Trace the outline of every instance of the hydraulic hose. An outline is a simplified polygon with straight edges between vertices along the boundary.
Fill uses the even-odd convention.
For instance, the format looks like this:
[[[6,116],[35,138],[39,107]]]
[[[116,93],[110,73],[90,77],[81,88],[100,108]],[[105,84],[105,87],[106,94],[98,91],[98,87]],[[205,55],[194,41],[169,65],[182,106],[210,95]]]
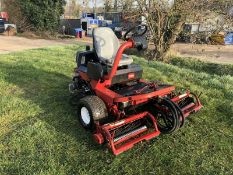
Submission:
[[[176,121],[174,127],[175,128],[173,132],[177,129],[179,128],[180,124],[180,122],[178,112],[175,105],[174,104],[170,99],[164,98],[163,100],[171,106],[171,110],[175,111],[174,112]]]
[[[172,100],[166,99],[168,98],[163,98],[161,104],[158,104],[162,106],[163,105],[169,108],[170,112],[171,112],[169,117],[172,117],[173,122],[171,123],[173,124],[168,127],[168,126],[165,128],[160,128],[160,131],[165,134],[169,134],[175,132],[180,126],[180,121],[177,108],[176,107],[171,101]],[[164,115],[168,115],[167,113],[163,112],[161,113]]]
[[[178,121],[180,121],[179,128],[183,127],[184,126],[185,118],[183,113],[180,107],[174,102],[167,98],[166,99],[168,102],[169,100],[171,104],[172,103],[175,107],[179,116],[180,118],[181,116],[181,120]]]

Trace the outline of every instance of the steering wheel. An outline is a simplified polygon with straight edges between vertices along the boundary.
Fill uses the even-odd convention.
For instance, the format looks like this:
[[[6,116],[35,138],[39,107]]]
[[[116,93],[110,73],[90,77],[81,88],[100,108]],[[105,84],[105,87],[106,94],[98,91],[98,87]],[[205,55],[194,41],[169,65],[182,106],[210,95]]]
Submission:
[[[139,26],[135,26],[131,28],[127,31],[123,37],[123,40],[127,41],[129,39],[135,37],[139,37],[144,35],[148,30],[148,29],[147,25],[137,25]],[[131,35],[129,34],[132,33]]]

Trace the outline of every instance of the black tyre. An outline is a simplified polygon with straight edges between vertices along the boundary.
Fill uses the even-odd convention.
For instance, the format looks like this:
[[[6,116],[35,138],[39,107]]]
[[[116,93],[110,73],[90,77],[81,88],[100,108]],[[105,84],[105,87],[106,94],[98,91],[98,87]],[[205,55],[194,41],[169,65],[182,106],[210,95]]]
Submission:
[[[107,109],[105,104],[99,97],[95,96],[87,96],[79,100],[78,105],[78,117],[81,124],[85,129],[92,130],[94,129],[94,123],[95,121],[99,121],[105,119],[107,116]]]

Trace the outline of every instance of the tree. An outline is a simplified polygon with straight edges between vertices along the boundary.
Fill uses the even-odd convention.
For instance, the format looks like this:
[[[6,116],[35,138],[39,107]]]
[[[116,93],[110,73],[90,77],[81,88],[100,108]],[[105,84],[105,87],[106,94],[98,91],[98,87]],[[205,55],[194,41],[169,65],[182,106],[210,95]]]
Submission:
[[[105,0],[104,6],[105,10],[105,12],[107,12],[111,11],[112,7],[112,0]]]
[[[163,61],[165,58],[167,53],[181,31],[185,22],[189,19],[195,20],[199,20],[204,16],[200,15],[207,12],[214,12],[226,15],[225,13],[229,7],[231,3],[227,3],[233,0],[173,0],[137,0],[137,10],[140,14],[146,18],[148,27],[149,27],[151,36],[151,41],[154,45],[154,49],[150,52],[153,59],[155,59]]]
[[[18,1],[14,0],[5,0],[4,3],[4,11],[7,11],[9,15],[10,22],[14,24],[16,24],[17,28],[18,31],[21,32],[32,30],[33,26],[30,23],[27,16],[23,15],[23,13],[19,5]]]
[[[70,17],[77,17],[75,18],[79,17],[80,13],[82,9],[81,5],[78,3],[77,4],[77,0],[72,0],[68,3],[67,4],[65,8],[65,12],[64,14],[67,18],[67,16]]]
[[[10,18],[15,20],[16,24],[22,23],[21,22],[22,18],[27,24],[27,26],[31,26],[30,27],[30,30],[39,31],[48,31],[52,32],[57,31],[59,24],[60,17],[63,13],[64,11],[63,7],[66,3],[65,0],[45,0],[41,1],[35,0],[5,0],[5,1],[7,5],[7,10],[10,15]],[[29,28],[24,26],[25,25],[21,25],[21,30],[28,30]]]
[[[114,0],[114,10],[117,11],[118,7],[118,0]]]
[[[132,12],[134,0],[118,0],[118,8],[122,9],[123,13]]]
[[[3,8],[4,10],[4,4],[2,0],[0,0],[0,10],[1,12]]]

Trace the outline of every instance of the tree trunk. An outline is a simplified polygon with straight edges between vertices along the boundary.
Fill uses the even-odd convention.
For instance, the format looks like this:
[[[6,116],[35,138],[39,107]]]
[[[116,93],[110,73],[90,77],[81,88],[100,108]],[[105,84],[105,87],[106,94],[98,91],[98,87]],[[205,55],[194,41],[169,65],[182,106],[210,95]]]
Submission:
[[[151,59],[162,61],[164,61],[166,58],[167,54],[171,47],[171,45],[175,43],[177,37],[181,31],[183,26],[184,22],[180,20],[181,21],[177,22],[172,32],[169,32],[168,30],[164,32],[164,36],[163,35],[161,39],[156,38],[159,36],[155,34],[151,34],[154,36],[153,39],[153,44],[155,45],[155,49],[153,50],[152,51],[151,56],[155,57]],[[166,41],[164,41],[164,37],[166,35],[170,35],[169,39]]]

